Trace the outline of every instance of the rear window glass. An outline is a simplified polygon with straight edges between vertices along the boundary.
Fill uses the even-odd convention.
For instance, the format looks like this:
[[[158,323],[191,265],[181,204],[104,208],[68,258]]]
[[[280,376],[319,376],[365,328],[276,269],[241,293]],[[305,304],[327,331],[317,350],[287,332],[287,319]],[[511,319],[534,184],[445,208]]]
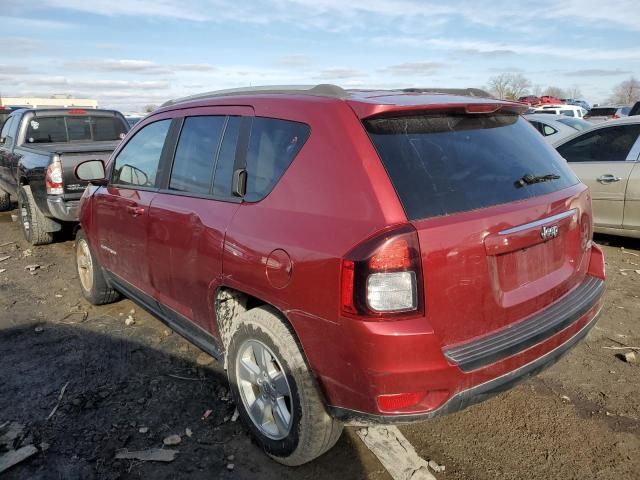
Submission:
[[[597,108],[592,108],[589,112],[588,116],[610,116],[616,114],[617,110],[617,108],[601,108],[595,107]]]
[[[556,120],[563,124],[571,127],[578,131],[584,130],[593,126],[593,124],[581,119],[576,118],[572,118],[566,117],[568,118],[561,118]]]
[[[310,128],[306,124],[276,119],[256,117],[253,121],[247,155],[246,167],[247,171],[247,186],[245,200],[250,201],[258,201],[265,197],[273,188],[298,153],[309,136]]]
[[[118,117],[107,117],[86,115],[78,116],[64,115],[66,116],[50,116],[44,117],[34,116],[29,122],[25,139],[25,143],[55,143],[101,141],[117,141],[124,137],[129,126]]]
[[[516,115],[429,115],[367,120],[365,126],[393,183],[409,219],[413,220],[467,211],[525,199],[553,192],[575,184],[579,181],[563,160],[524,119]],[[558,175],[558,179],[520,186],[518,180],[525,176]]]

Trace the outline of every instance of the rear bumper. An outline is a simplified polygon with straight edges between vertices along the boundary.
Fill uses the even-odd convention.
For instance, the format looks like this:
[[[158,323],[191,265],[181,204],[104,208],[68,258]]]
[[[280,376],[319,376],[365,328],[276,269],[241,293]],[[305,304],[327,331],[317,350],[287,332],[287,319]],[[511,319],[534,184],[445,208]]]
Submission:
[[[544,355],[525,365],[493,379],[462,391],[449,398],[446,402],[436,409],[428,412],[413,414],[372,414],[336,407],[329,407],[330,414],[336,418],[348,423],[378,423],[383,424],[406,423],[421,421],[434,417],[455,412],[482,401],[511,388],[522,381],[534,376],[555,363],[585,337],[597,322],[598,310],[592,319],[564,343]]]
[[[47,199],[47,204],[49,212],[49,216],[58,220],[64,221],[75,222],[79,221],[78,220],[80,200],[65,200],[61,197],[49,196]]]

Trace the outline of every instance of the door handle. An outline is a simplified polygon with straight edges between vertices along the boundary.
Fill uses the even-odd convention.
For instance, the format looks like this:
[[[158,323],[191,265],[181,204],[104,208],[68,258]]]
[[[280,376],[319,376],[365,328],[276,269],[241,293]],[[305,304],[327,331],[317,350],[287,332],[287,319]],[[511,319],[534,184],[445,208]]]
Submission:
[[[126,209],[128,213],[134,217],[137,217],[143,214],[145,210],[144,207],[132,206],[128,206]]]
[[[598,182],[605,184],[615,182],[621,181],[621,177],[618,177],[611,174],[604,174],[597,179]]]

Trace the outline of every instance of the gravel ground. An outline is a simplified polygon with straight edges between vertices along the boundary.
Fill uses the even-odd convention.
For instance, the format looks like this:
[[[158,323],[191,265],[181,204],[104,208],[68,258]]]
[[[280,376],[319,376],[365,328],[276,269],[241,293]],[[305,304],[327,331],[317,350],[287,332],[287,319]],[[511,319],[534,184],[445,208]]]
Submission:
[[[0,264],[0,316],[0,456],[7,446],[2,444],[3,423],[12,422],[25,426],[12,445],[35,444],[39,452],[1,475],[8,479],[228,478],[305,479],[346,478],[390,479],[389,475],[352,429],[348,429],[334,449],[313,463],[294,469],[275,464],[254,445],[241,423],[232,421],[235,406],[230,402],[224,372],[217,363],[128,300],[101,307],[92,307],[81,298],[74,266],[72,240],[63,233],[54,245],[28,248],[8,213],[0,213],[0,246],[0,257],[11,256]],[[536,378],[486,402],[452,415],[400,428],[422,457],[446,466],[446,471],[436,474],[437,479],[570,479],[640,479],[640,351],[637,364],[626,363],[617,356],[626,350],[610,350],[602,347],[640,346],[640,272],[640,241],[600,236],[596,240],[605,248],[609,278],[605,305],[598,324],[588,337],[560,362]],[[179,451],[173,463],[162,463],[115,459],[116,451],[163,448],[163,439],[172,434],[181,435],[180,444],[168,448]],[[36,263],[40,267],[30,273],[25,267]],[[136,323],[128,326],[124,321],[131,314]]]

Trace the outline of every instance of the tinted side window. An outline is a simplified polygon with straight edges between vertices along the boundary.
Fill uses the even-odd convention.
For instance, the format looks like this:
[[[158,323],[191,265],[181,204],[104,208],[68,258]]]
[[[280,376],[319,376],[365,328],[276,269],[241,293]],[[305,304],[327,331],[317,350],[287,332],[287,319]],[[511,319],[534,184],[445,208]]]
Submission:
[[[225,122],[225,116],[200,116],[186,118],[183,125],[175,155],[169,188],[185,192],[209,194],[216,156]]]
[[[265,197],[273,188],[298,153],[309,136],[310,128],[306,124],[276,119],[256,117],[253,122],[247,155],[247,191],[245,197],[246,201],[258,201]]]
[[[11,126],[15,120],[15,117],[11,117],[4,123],[0,136],[6,140],[2,146],[6,148],[11,148],[13,144],[13,139],[10,134]]]
[[[28,143],[59,143],[68,141],[67,130],[64,117],[34,117],[29,121],[29,125],[27,130],[25,142]]]
[[[558,152],[569,162],[590,162],[595,161],[599,162],[610,161],[625,161],[630,150],[640,134],[640,125],[623,125],[599,129],[595,131],[589,132],[559,147]]]
[[[231,196],[232,179],[233,175],[237,144],[241,126],[241,117],[229,117],[227,123],[224,133],[224,139],[218,157],[215,170],[213,189],[213,194],[217,196]]]
[[[115,165],[111,181],[116,184],[137,186],[154,187],[160,159],[165,139],[172,120],[166,119],[147,125],[134,136],[119,153],[115,160]]]

